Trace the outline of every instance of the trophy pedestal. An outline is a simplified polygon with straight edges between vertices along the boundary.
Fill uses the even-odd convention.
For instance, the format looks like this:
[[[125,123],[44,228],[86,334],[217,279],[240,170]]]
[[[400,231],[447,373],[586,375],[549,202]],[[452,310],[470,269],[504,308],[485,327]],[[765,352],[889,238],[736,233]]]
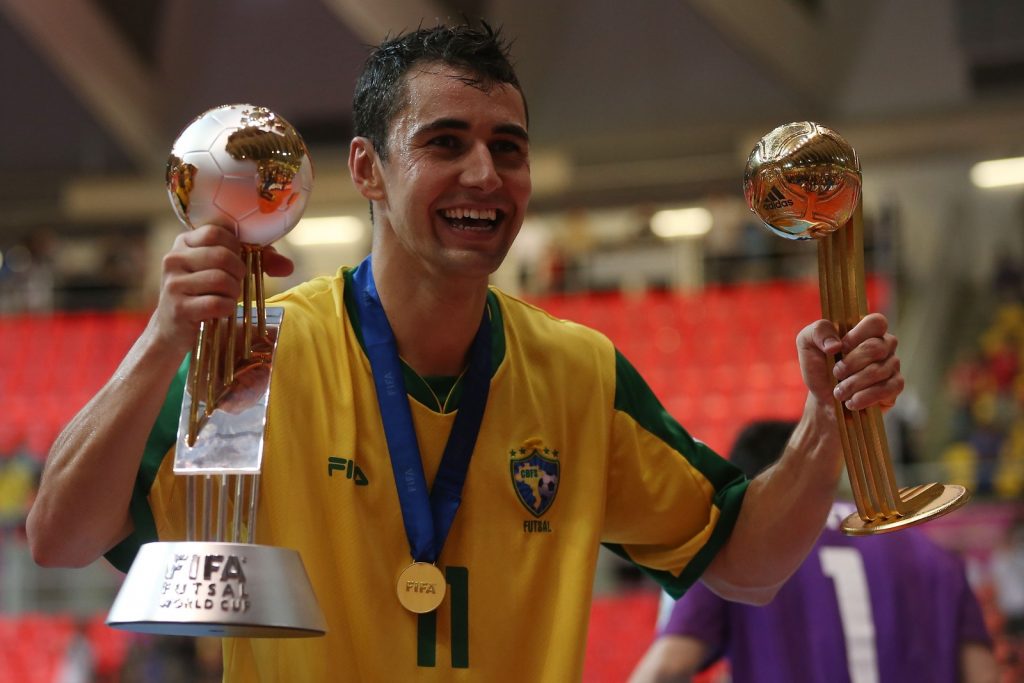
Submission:
[[[129,571],[108,616],[107,624],[116,629],[165,635],[233,637],[310,637],[324,635],[326,625],[299,554],[292,549],[254,544],[186,541],[182,542],[156,542],[143,545]]]
[[[904,487],[899,489],[899,496],[906,512],[866,521],[859,513],[852,514],[841,523],[841,530],[848,535],[868,535],[888,532],[918,524],[960,508],[968,502],[970,495],[963,486],[952,484],[940,484],[934,483],[926,486]],[[920,505],[914,505],[915,494],[923,494],[924,499]]]

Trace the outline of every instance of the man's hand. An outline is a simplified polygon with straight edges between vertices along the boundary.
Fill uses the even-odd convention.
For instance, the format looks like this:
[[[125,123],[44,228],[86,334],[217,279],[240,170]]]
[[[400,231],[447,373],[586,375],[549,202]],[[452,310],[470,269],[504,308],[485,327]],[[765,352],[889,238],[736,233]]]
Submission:
[[[820,320],[804,328],[797,337],[799,360],[804,381],[812,395],[824,405],[831,405],[833,395],[852,410],[859,410],[878,404],[883,410],[892,407],[904,386],[904,379],[900,371],[900,362],[895,353],[897,345],[897,338],[888,332],[888,322],[884,315],[872,313],[861,320],[844,338],[840,339],[833,324],[826,320]],[[828,356],[842,353],[842,359],[837,361],[833,371],[838,383],[834,390],[828,374]]]
[[[833,499],[842,468],[842,453],[836,421],[844,418],[835,414],[833,396],[856,411],[874,405],[890,408],[905,385],[895,353],[897,339],[889,333],[887,319],[879,314],[870,314],[841,339],[832,322],[822,319],[804,328],[796,338],[802,375],[810,392],[802,416],[779,462],[752,480],[732,534],[701,578],[712,590],[729,600],[765,604],[803,560],[820,532]],[[843,358],[835,364],[834,375],[838,382],[834,390],[829,373],[829,359],[841,353]]]
[[[200,322],[232,315],[240,298],[245,272],[241,242],[230,230],[214,225],[207,225],[182,233],[177,237],[171,250],[164,256],[162,264],[162,283],[158,306],[154,318],[154,332],[158,341],[182,356],[192,348]],[[269,247],[264,250],[263,263],[264,271],[271,276],[283,276],[292,273],[293,265],[289,259]]]

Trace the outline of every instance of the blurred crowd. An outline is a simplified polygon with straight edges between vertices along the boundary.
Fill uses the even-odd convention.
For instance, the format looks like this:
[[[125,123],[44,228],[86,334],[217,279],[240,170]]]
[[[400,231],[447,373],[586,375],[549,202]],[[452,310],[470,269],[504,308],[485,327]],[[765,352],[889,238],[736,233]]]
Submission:
[[[950,441],[942,458],[953,476],[970,487],[979,495],[992,495],[1009,499],[1017,498],[1024,490],[1024,300],[1004,300],[999,306],[991,322],[978,338],[976,346],[963,352],[950,371],[948,378],[948,397],[952,404],[953,416],[950,427]]]

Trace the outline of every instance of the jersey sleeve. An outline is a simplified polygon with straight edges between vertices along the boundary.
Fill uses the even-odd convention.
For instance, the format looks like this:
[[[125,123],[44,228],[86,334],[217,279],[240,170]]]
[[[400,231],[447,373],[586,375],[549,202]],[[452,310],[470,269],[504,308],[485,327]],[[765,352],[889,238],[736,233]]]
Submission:
[[[674,603],[667,619],[658,632],[658,637],[670,636],[689,637],[702,642],[707,648],[704,661],[699,665],[702,670],[725,655],[725,647],[728,630],[728,607],[726,601],[716,595],[705,586],[698,583]]]
[[[127,572],[140,546],[145,543],[158,540],[158,527],[149,499],[151,491],[162,470],[172,467],[169,463],[171,459],[166,457],[172,452],[176,441],[182,401],[189,362],[187,357],[169,388],[163,405],[147,440],[129,505],[129,509],[133,524],[133,531],[105,554],[106,559],[116,568],[123,572]]]
[[[612,422],[610,467],[608,473],[606,514],[602,540],[610,550],[630,561],[658,581],[668,593],[677,598],[700,576],[727,539],[735,523],[748,483],[741,471],[690,435],[662,406],[649,387],[621,353],[616,351],[615,413]]]

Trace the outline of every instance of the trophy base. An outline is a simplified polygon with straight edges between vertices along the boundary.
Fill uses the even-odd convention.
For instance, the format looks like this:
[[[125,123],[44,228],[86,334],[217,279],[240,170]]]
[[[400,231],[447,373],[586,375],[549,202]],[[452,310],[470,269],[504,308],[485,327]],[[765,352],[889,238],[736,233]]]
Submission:
[[[864,520],[858,513],[852,514],[841,523],[841,530],[846,534],[856,536],[886,533],[925,522],[958,509],[967,503],[970,497],[969,493],[963,486],[948,484],[930,484],[929,489],[939,489],[935,495],[923,505],[904,514],[868,521]],[[900,489],[901,498],[906,502],[904,494],[912,490],[920,489],[922,487],[905,487]]]
[[[113,628],[137,632],[165,635],[274,638],[322,636],[326,631],[326,625],[299,554],[294,550],[280,547],[235,543],[207,542],[153,542],[141,547],[110,610],[106,624]]]

